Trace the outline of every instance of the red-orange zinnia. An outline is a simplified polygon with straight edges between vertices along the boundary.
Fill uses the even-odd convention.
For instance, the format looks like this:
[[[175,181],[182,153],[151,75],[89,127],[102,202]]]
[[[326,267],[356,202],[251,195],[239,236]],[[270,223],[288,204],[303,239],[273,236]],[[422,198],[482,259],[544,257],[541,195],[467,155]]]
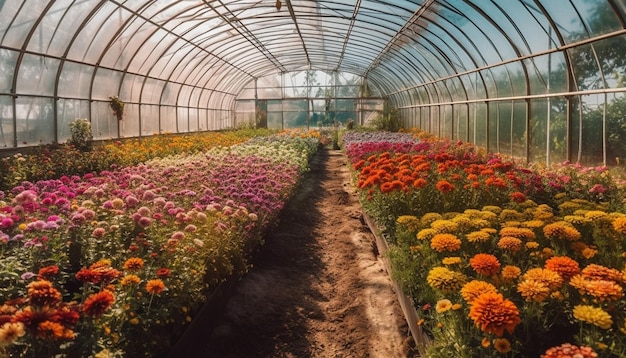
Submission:
[[[505,330],[512,335],[515,328],[521,321],[518,308],[511,300],[504,299],[503,294],[488,292],[477,297],[471,304],[469,316],[482,331],[490,334],[494,334],[499,337],[503,335]]]
[[[500,269],[501,265],[498,259],[493,255],[489,254],[479,253],[470,259],[470,264],[476,273],[481,274],[481,275],[490,276],[498,273]]]
[[[103,291],[90,295],[85,301],[83,307],[83,312],[90,316],[99,317],[103,315],[111,306],[114,303],[115,299],[114,295],[110,291],[104,290]]]

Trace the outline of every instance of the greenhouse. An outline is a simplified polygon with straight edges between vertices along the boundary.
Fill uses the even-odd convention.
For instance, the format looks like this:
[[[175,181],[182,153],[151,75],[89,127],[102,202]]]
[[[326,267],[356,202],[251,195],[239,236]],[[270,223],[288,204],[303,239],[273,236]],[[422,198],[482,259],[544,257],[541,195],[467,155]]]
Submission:
[[[320,0],[0,0],[0,357],[279,357],[626,357],[626,40],[626,0]]]

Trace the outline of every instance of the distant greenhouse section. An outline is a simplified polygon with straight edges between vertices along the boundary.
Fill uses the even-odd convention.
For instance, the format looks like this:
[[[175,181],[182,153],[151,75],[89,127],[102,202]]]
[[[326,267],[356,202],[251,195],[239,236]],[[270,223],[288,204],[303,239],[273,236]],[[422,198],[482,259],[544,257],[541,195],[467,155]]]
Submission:
[[[133,138],[163,133],[185,133],[251,126],[281,129],[348,124],[368,125],[394,111],[403,127],[418,127],[441,137],[472,142],[489,150],[549,165],[567,160],[588,164],[619,164],[626,160],[626,36],[626,0],[348,0],[170,0],[0,0],[0,155],[43,144],[66,142],[70,135],[69,124],[77,118],[89,119],[95,139]],[[110,106],[113,97],[124,104],[123,117],[117,117]]]

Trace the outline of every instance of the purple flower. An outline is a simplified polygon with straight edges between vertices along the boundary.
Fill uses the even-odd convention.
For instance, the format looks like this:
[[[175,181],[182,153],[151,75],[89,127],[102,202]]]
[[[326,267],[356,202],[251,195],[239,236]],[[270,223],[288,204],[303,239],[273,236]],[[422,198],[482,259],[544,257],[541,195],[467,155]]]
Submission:
[[[21,275],[21,279],[25,281],[30,279],[36,276],[37,275],[32,272],[27,272]]]
[[[14,224],[13,220],[7,216],[0,221],[0,229],[4,229],[12,227]]]

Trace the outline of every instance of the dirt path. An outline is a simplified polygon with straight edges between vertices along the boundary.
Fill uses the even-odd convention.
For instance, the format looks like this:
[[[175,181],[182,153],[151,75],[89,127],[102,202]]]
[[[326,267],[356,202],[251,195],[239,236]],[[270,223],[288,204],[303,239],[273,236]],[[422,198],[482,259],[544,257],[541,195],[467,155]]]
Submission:
[[[340,151],[322,150],[313,160],[312,169],[298,195],[286,209],[279,225],[267,238],[253,268],[242,280],[207,340],[205,348],[197,357],[377,357],[384,358],[409,357],[411,340],[406,323],[387,274],[375,248],[375,239],[361,220],[361,211],[356,194],[351,190],[350,177],[345,158]]]

